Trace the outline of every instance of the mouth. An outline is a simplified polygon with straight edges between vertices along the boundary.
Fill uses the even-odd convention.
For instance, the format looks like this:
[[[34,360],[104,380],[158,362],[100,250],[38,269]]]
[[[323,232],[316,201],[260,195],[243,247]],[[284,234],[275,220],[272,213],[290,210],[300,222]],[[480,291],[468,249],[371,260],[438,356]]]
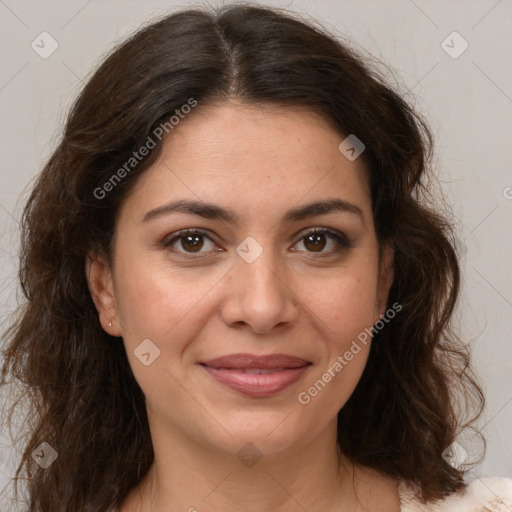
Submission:
[[[217,382],[243,395],[259,398],[274,396],[299,380],[302,375],[312,363],[300,358],[283,354],[274,354],[262,356],[247,354],[234,354],[199,363]]]

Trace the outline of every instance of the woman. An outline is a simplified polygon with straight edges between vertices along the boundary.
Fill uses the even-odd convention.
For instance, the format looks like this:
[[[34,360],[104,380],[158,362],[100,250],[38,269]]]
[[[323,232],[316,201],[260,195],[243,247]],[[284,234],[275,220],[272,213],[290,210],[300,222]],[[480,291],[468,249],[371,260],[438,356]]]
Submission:
[[[214,12],[190,10],[168,16],[139,31],[108,57],[84,88],[70,114],[62,140],[37,181],[24,213],[21,282],[27,301],[9,332],[2,378],[18,382],[30,407],[30,432],[17,477],[27,479],[30,512],[96,511],[350,511],[477,510],[478,505],[497,512],[512,506],[512,480],[490,478],[467,485],[463,478],[471,457],[455,439],[480,413],[484,398],[450,324],[459,289],[459,268],[448,222],[428,205],[427,171],[432,139],[422,120],[351,51],[325,33],[285,13],[238,4]],[[475,405],[465,420],[457,407],[462,402]]]

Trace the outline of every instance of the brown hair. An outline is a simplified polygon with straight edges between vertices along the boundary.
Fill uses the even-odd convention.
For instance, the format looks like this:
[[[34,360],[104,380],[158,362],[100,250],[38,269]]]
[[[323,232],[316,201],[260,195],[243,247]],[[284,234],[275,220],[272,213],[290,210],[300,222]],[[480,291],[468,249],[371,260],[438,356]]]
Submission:
[[[2,383],[17,382],[18,403],[27,405],[27,440],[15,479],[28,478],[29,512],[100,512],[119,505],[151,467],[153,455],[143,393],[134,379],[122,344],[103,331],[88,289],[84,270],[86,254],[93,249],[109,256],[118,209],[140,174],[154,162],[161,150],[161,142],[103,198],[96,193],[147,139],[154,129],[193,97],[201,108],[233,97],[247,103],[303,108],[321,114],[343,135],[354,134],[365,144],[364,157],[370,183],[377,238],[394,246],[394,279],[388,302],[403,305],[400,313],[374,336],[367,365],[355,391],[338,415],[338,439],[342,452],[354,462],[421,485],[424,500],[433,500],[464,487],[463,471],[450,466],[441,456],[463,426],[457,411],[457,397],[475,401],[475,419],[483,407],[484,397],[470,370],[468,352],[449,328],[459,291],[460,273],[449,223],[431,203],[427,179],[433,139],[423,121],[357,54],[325,31],[281,11],[247,5],[231,5],[213,12],[193,9],[175,13],[145,27],[113,51],[88,82],[70,112],[62,139],[37,180],[23,214],[20,281],[26,299],[8,332]],[[44,440],[57,450],[60,458],[44,471],[37,466],[30,455]]]

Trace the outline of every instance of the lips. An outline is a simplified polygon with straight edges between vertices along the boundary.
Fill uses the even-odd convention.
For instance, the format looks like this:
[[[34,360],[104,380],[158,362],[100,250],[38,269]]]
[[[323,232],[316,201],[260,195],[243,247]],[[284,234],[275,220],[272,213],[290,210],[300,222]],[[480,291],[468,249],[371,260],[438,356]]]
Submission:
[[[284,354],[275,354],[260,356],[249,354],[233,354],[206,361],[200,362],[204,369],[218,382],[242,394],[254,397],[268,397],[278,393],[299,380],[302,375],[312,363],[300,358]]]
[[[268,369],[297,368],[308,364],[308,362],[297,357],[283,354],[274,354],[259,356],[248,354],[234,354],[202,362],[201,364],[214,368],[245,369]]]

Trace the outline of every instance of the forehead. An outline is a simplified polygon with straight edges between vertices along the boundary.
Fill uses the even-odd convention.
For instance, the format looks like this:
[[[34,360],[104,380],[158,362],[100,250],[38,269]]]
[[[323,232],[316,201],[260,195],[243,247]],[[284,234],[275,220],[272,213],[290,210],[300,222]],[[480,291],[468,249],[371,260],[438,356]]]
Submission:
[[[167,152],[182,155],[188,151],[188,161],[196,161],[206,157],[213,166],[217,160],[225,164],[230,162],[234,165],[241,161],[246,169],[251,169],[250,160],[264,169],[274,169],[276,176],[279,172],[278,165],[282,162],[296,162],[298,167],[301,162],[310,167],[320,167],[328,161],[333,164],[341,156],[337,146],[344,138],[325,118],[316,113],[295,107],[290,107],[267,105],[249,105],[232,101],[199,108],[184,120],[169,136],[165,145]],[[362,168],[362,161],[353,166]]]
[[[241,216],[265,214],[270,207],[274,209],[285,208],[329,196],[357,202],[362,210],[371,208],[367,174],[362,159],[348,160],[337,148],[345,137],[319,115],[297,109],[268,106],[249,106],[231,102],[201,109],[199,105],[195,111],[180,122],[165,139],[161,153],[155,163],[142,175],[128,199],[130,203],[136,202],[140,211],[150,209],[177,199],[189,199],[220,203],[238,212]]]

